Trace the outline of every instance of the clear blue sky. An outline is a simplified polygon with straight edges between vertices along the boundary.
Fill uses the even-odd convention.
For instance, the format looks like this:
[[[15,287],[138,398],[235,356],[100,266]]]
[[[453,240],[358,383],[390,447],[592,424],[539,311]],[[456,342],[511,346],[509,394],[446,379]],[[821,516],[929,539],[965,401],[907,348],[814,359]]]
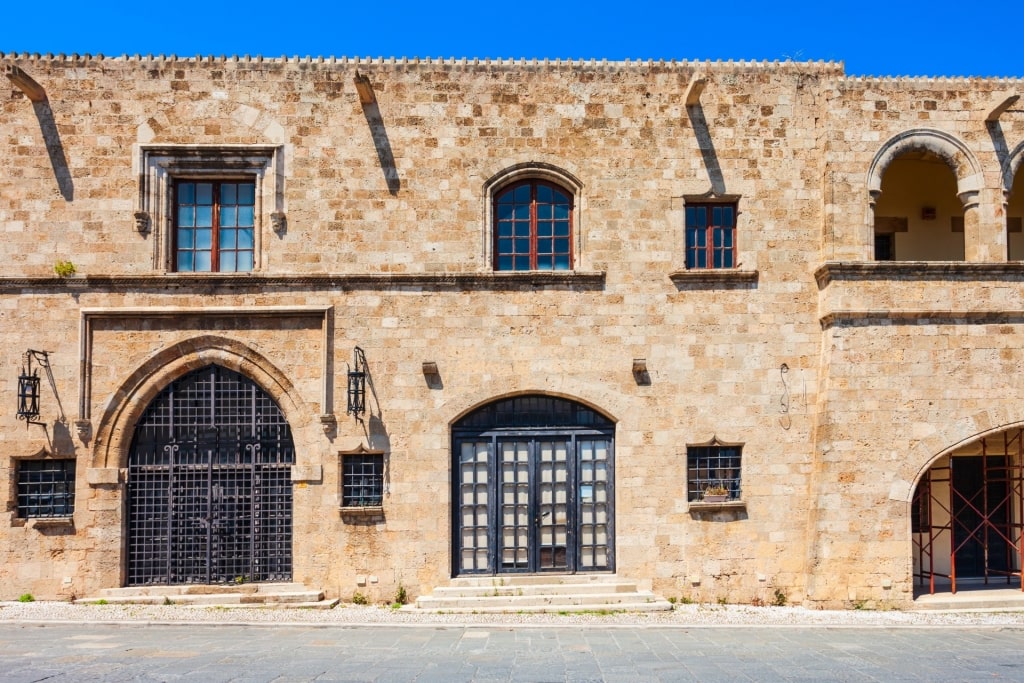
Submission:
[[[339,0],[319,3],[257,0],[216,0],[212,2],[108,3],[101,0],[8,0],[0,14],[0,52],[139,54],[287,56],[533,58],[826,60],[842,61],[850,75],[983,76],[1024,77],[1024,0],[997,3],[901,0],[847,3],[824,0],[739,1],[679,0],[656,3],[597,0],[590,2],[506,3],[478,1]]]

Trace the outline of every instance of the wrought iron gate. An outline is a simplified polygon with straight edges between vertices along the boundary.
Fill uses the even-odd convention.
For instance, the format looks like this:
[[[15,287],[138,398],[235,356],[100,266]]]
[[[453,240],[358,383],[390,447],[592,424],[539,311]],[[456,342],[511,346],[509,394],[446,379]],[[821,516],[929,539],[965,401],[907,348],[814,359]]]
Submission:
[[[536,396],[510,399],[486,406],[459,421],[453,428],[454,564],[456,574],[492,573],[609,571],[614,569],[613,520],[613,423],[585,406],[561,399]]]
[[[296,457],[289,427],[276,403],[258,386],[242,375],[218,366],[209,366],[174,381],[154,399],[137,425],[129,457],[127,585],[280,581],[291,580],[292,510],[291,466]]]

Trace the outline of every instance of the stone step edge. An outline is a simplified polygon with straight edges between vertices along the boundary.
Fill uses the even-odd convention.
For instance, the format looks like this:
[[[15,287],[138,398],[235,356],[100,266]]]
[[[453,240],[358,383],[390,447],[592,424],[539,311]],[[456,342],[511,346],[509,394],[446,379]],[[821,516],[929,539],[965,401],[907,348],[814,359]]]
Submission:
[[[537,584],[558,585],[598,585],[608,583],[631,582],[629,579],[621,578],[616,574],[533,574],[511,575],[506,574],[498,576],[491,575],[463,576],[453,577],[448,584],[454,586],[492,586],[501,587],[533,585]]]
[[[440,609],[446,607],[505,606],[511,608],[533,605],[550,605],[554,606],[573,605],[601,605],[646,604],[660,602],[670,603],[649,592],[631,593],[549,594],[514,596],[466,597],[450,597],[422,596],[415,601],[417,607],[425,609]]]
[[[318,604],[325,601],[323,591],[307,591],[302,593],[250,594],[207,594],[189,595],[167,594],[123,596],[100,596],[75,599],[76,604],[93,605],[97,604],[124,605],[136,604],[141,605],[157,605],[224,606],[292,606],[312,604]]]
[[[436,586],[431,594],[435,597],[511,597],[529,595],[600,594],[631,594],[640,592],[634,582],[621,582],[621,583],[567,584],[531,584],[515,586]]]
[[[630,603],[603,603],[584,605],[527,605],[512,607],[505,606],[479,607],[453,607],[421,608],[414,605],[403,606],[398,612],[428,612],[442,614],[505,614],[528,613],[591,613],[604,614],[642,612],[671,611],[674,606],[664,599],[652,602]]]
[[[198,584],[135,586],[100,589],[99,595],[106,598],[117,597],[158,595],[207,595],[216,594],[221,595],[284,594],[319,591],[299,583],[248,583],[244,584]]]

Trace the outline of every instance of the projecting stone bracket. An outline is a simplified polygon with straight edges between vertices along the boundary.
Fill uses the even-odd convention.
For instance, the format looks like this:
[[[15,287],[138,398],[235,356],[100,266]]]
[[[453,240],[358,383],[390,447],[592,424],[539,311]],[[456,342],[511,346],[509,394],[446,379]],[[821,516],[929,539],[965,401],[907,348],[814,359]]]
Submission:
[[[4,66],[4,74],[33,102],[43,102],[47,100],[45,90],[33,79],[21,69],[17,66],[12,64],[8,64]]]

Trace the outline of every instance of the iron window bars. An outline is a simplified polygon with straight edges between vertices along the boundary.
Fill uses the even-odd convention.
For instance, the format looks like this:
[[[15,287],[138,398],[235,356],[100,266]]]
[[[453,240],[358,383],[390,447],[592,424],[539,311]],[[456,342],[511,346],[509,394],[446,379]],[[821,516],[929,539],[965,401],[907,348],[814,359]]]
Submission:
[[[71,517],[74,511],[76,462],[72,459],[35,459],[33,460],[17,460],[17,516],[22,519],[37,518],[56,518]]]
[[[383,496],[384,466],[384,455],[377,453],[366,453],[355,455],[344,455],[342,459],[342,508],[355,508],[378,507],[382,506]]]

